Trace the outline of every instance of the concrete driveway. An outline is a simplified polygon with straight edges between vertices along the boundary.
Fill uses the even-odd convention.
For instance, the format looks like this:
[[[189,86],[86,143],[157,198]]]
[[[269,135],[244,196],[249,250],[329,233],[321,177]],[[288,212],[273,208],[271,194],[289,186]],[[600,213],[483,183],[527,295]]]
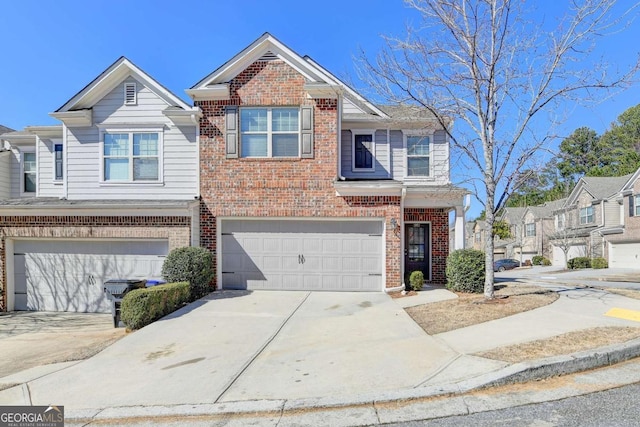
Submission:
[[[0,392],[0,404],[62,404],[70,411],[117,406],[209,403],[259,399],[306,398],[356,395],[369,392],[415,387],[434,375],[455,358],[456,354],[442,343],[430,337],[408,317],[402,308],[383,293],[289,292],[259,292],[221,291],[213,294],[119,341],[92,358],[28,383],[27,387],[17,387]]]
[[[0,315],[0,390],[3,384],[10,384],[12,381],[3,379],[25,370],[38,367],[40,372],[46,372],[49,364],[83,359],[91,356],[124,335],[124,329],[114,329],[111,314],[77,313],[31,312],[13,312]]]

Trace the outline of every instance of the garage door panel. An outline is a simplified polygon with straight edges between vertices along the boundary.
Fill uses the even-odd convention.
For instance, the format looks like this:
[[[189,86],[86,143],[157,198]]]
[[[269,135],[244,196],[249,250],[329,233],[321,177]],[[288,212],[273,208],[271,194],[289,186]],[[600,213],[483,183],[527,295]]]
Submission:
[[[249,289],[347,290],[381,290],[381,278],[372,280],[367,276],[371,273],[382,275],[382,221],[311,221],[289,220],[223,220],[221,224],[222,240],[222,268],[225,273],[221,277],[223,288],[243,286]],[[254,266],[264,275],[260,278],[250,277],[244,274],[251,271]],[[243,263],[232,262],[230,258],[243,258]]]
[[[615,268],[629,268],[640,269],[640,243],[612,243],[610,247],[610,267]]]

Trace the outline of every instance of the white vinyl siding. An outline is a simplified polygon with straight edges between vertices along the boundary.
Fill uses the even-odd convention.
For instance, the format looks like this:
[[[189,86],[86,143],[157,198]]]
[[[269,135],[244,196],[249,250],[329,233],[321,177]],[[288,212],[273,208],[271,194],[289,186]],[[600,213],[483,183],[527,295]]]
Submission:
[[[620,218],[620,205],[615,201],[606,201],[604,204],[605,223],[605,227],[613,227],[621,225]]]
[[[63,191],[62,180],[55,181],[55,145],[63,143],[60,139],[55,139],[51,140],[47,139],[38,140],[38,190],[39,197],[63,197]]]
[[[366,134],[373,131],[351,130],[344,129],[341,135],[341,167],[343,176],[349,178],[367,178],[374,179],[387,178],[391,175],[389,150],[387,142],[387,131],[383,129],[374,130],[374,147],[373,170],[362,170],[354,171],[353,144],[353,134]]]
[[[10,152],[0,152],[0,200],[6,199],[10,198],[11,191],[10,187],[11,183],[11,158],[12,156]]]
[[[163,129],[161,183],[151,182],[138,182],[134,184],[101,184],[100,169],[101,155],[100,132],[97,126],[68,128],[66,146],[67,165],[66,176],[69,200],[131,199],[152,200],[191,200],[199,194],[198,183],[198,159],[196,126],[176,126],[161,112],[169,106],[138,81],[137,106],[125,106],[123,102],[123,83],[116,87],[93,107],[94,122],[105,130],[116,131],[117,128],[126,129]],[[136,81],[130,78],[126,81]]]
[[[10,183],[10,198],[17,198],[22,197],[21,187],[22,183],[21,174],[21,168],[20,164],[21,160],[21,151],[14,147],[10,151],[10,176],[11,174]]]
[[[431,136],[431,155],[430,159],[432,175],[428,177],[428,184],[439,185],[447,184],[450,182],[449,167],[449,146],[445,131],[436,131]],[[404,146],[404,134],[400,131],[390,131],[390,143],[392,154],[392,174],[394,180],[402,181],[407,178],[406,167],[406,150]],[[417,180],[414,176],[411,180]]]

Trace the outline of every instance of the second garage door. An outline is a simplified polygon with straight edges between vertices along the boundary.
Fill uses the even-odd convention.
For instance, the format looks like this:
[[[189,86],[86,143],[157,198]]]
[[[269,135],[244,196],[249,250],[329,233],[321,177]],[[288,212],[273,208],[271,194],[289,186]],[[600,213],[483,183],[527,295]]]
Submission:
[[[69,240],[27,240],[14,242],[14,282],[15,310],[89,312],[110,312],[110,304],[103,291],[103,282],[108,279],[155,278],[161,277],[161,268],[168,250],[167,240],[143,241],[91,241]]]
[[[609,267],[614,268],[631,268],[640,269],[640,243],[612,243],[610,246],[610,263]]]
[[[354,221],[270,220],[223,220],[221,224],[221,279],[223,288],[234,289],[311,290],[342,291],[380,291],[383,287],[383,221]]]
[[[578,257],[585,257],[587,253],[586,245],[573,245],[568,248],[566,259],[564,252],[561,248],[557,246],[553,246],[553,256],[552,265],[565,267],[568,260]]]

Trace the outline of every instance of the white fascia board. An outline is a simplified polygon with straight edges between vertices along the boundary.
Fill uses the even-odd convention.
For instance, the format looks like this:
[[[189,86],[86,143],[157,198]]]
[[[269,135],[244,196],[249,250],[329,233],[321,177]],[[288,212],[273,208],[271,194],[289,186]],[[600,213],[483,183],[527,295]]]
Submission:
[[[321,82],[314,82],[310,83],[305,83],[304,90],[313,98],[323,98],[338,99],[341,88],[339,86]]]
[[[266,33],[220,67],[203,79],[194,85],[191,89],[197,89],[206,88],[214,84],[229,82],[241,72],[267,52],[271,52],[287,63],[307,79],[313,82],[321,81],[332,82],[327,80],[323,72],[299,55],[268,33]]]
[[[630,178],[623,186],[621,190],[622,192],[632,190],[636,181],[640,178],[640,167]]]
[[[182,207],[170,206],[144,207],[141,208],[129,207],[124,208],[111,205],[88,207],[51,207],[32,205],[34,206],[0,206],[0,215],[25,216],[33,216],[31,215],[45,216],[49,215],[54,216],[145,216],[157,217],[160,216],[191,216],[193,207],[192,202]]]
[[[368,181],[364,182],[360,181],[336,181],[334,185],[336,192],[339,196],[401,196],[402,190],[402,183],[384,181],[379,182],[373,181]]]
[[[230,100],[230,91],[228,83],[222,83],[208,86],[203,88],[193,89],[186,89],[185,91],[194,101],[201,100]]]
[[[197,107],[193,107],[188,110],[163,110],[163,114],[168,118],[175,124],[179,126],[192,125],[197,125],[199,121],[203,114],[201,109]]]
[[[79,126],[92,126],[92,109],[84,109],[82,110],[71,111],[57,112],[49,113],[49,115],[61,121],[70,127]]]
[[[63,138],[63,130],[62,125],[56,125],[54,126],[29,126],[25,127],[25,131],[29,132],[43,138]]]

